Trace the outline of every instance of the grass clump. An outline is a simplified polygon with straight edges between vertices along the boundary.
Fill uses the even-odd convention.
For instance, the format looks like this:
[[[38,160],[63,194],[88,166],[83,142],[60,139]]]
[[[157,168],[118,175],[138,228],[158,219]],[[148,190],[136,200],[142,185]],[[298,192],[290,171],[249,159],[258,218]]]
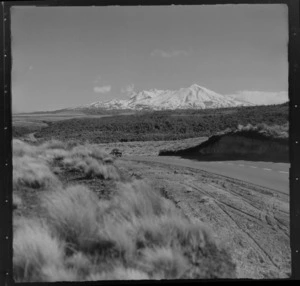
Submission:
[[[13,205],[13,209],[18,209],[22,204],[22,200],[20,196],[14,192],[13,192],[12,196],[13,194],[12,201]]]
[[[45,194],[43,200],[45,209],[47,210],[48,222],[58,235],[60,237],[72,245],[75,249],[88,251],[97,246],[100,238],[99,233],[98,213],[99,209],[97,203],[98,199],[96,195],[86,187],[77,185],[79,186],[75,186]]]
[[[235,132],[256,132],[261,135],[272,139],[286,139],[289,137],[289,133],[288,129],[289,129],[288,123],[286,123],[282,125],[268,125],[264,123],[259,123],[261,124],[254,125],[248,124],[244,126],[242,125],[238,125],[237,130],[236,128]]]
[[[21,140],[17,139],[13,139],[12,149],[13,153],[13,157],[21,157],[26,155],[27,156],[33,157],[37,156],[37,154],[38,150],[36,146],[30,145]]]
[[[123,183],[118,186],[117,190],[117,194],[115,199],[118,204],[122,205],[123,209],[127,208],[127,210],[133,212],[135,216],[140,217],[158,215],[162,214],[166,209],[164,208],[166,203],[164,198],[160,194],[158,191],[152,189],[146,182],[140,180],[136,180],[130,183]]]
[[[82,172],[87,178],[96,177],[104,179],[120,180],[120,174],[116,167],[113,165],[113,161],[112,157],[100,149],[90,145],[85,146],[77,146],[75,147],[65,155],[61,161],[61,165],[66,168],[70,171],[77,171]]]
[[[36,189],[41,188],[50,188],[48,189],[54,188],[60,185],[60,181],[57,178],[52,172],[46,163],[42,160],[27,156],[13,158],[13,187],[15,190],[24,187],[24,186]]]
[[[49,149],[47,150],[52,149],[67,149],[67,147],[68,145],[64,142],[58,140],[52,139],[50,140],[45,142],[40,145],[40,148],[44,150]]]
[[[19,227],[15,230],[13,240],[13,253],[14,277],[17,282],[22,281],[43,281],[47,280],[47,269],[51,268],[55,275],[62,265],[64,254],[64,246],[62,242],[50,234],[48,227],[44,224],[33,220],[24,219],[18,223]],[[51,275],[52,279],[56,276]],[[58,279],[62,278],[61,275]]]

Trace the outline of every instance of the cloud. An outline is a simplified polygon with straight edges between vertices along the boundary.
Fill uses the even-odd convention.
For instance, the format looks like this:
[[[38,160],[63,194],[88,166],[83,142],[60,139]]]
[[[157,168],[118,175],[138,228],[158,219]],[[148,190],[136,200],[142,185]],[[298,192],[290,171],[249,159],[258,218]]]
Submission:
[[[246,91],[239,91],[235,94],[230,94],[230,96],[240,100],[243,100],[257,105],[261,105],[278,104],[284,103],[289,100],[287,91],[274,92],[254,91],[250,91],[244,90]]]
[[[134,90],[134,84],[131,84],[127,85],[128,86],[122,88],[121,91],[123,93],[129,94],[133,92]]]
[[[110,92],[111,88],[111,86],[109,85],[105,86],[98,86],[94,87],[94,92],[97,93],[106,93]]]
[[[164,51],[163,50],[155,49],[155,50],[151,52],[151,56],[155,56],[159,57],[168,58],[182,56],[187,56],[190,54],[187,51],[183,50]]]

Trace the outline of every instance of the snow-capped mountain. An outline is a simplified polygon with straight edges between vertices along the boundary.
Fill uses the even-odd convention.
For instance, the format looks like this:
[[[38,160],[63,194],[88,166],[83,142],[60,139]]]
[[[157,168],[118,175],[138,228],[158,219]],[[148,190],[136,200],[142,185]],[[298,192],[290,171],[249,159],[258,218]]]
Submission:
[[[132,92],[129,99],[118,100],[116,99],[104,102],[99,101],[79,107],[80,108],[87,108],[91,109],[95,108],[104,109],[123,109],[142,110],[146,109],[155,110],[178,109],[195,109],[218,108],[226,107],[247,106],[254,105],[248,102],[238,100],[231,97],[222,95],[196,84],[194,84],[187,88],[182,88],[178,90],[161,90],[153,89],[146,91]]]

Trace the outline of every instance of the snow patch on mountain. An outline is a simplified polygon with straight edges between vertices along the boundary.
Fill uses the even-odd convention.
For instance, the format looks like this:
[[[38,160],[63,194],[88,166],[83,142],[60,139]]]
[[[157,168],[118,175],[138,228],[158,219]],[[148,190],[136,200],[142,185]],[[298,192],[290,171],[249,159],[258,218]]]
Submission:
[[[133,91],[130,95],[129,99],[116,100],[116,99],[104,102],[100,101],[85,105],[80,108],[118,109],[124,109],[141,110],[148,109],[152,110],[181,109],[196,109],[219,108],[228,107],[247,106],[254,105],[248,102],[236,99],[232,97],[222,95],[199,85],[194,84],[189,87],[176,90],[161,90],[153,89],[136,92]]]

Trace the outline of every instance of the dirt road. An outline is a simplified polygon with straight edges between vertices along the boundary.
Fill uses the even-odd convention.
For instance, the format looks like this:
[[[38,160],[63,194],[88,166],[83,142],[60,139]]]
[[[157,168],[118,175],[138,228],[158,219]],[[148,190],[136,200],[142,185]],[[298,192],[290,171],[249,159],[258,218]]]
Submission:
[[[182,212],[193,220],[201,220],[211,227],[220,243],[224,243],[229,247],[237,266],[237,274],[239,278],[287,278],[290,274],[290,248],[289,225],[289,197],[287,193],[257,185],[249,182],[206,171],[200,168],[192,168],[184,164],[167,164],[159,162],[160,158],[153,155],[152,159],[141,158],[123,159],[117,161],[118,166],[134,177],[147,179],[154,187],[159,188],[166,197],[173,201]],[[280,174],[289,177],[285,173]],[[270,173],[266,170],[265,174]]]

